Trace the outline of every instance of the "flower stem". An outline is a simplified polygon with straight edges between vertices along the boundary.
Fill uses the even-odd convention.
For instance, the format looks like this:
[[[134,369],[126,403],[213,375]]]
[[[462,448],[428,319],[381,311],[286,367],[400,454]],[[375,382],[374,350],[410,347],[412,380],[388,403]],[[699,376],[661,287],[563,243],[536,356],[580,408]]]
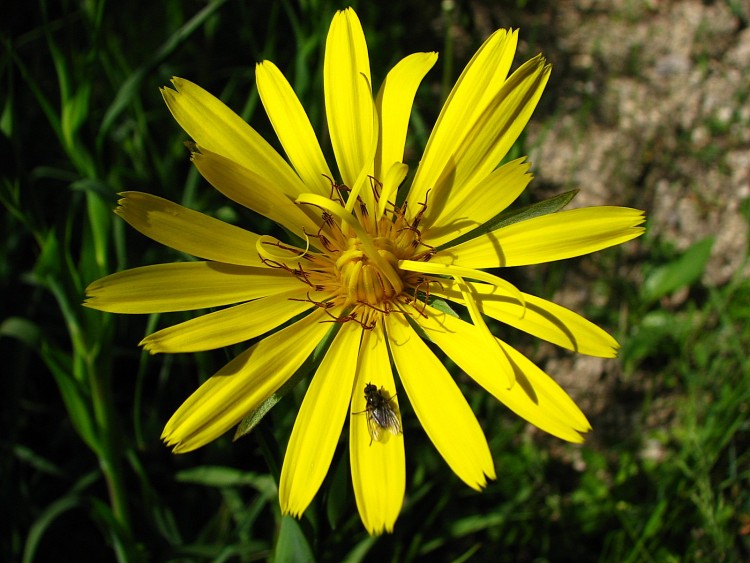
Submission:
[[[132,530],[123,475],[122,460],[125,454],[119,429],[111,384],[111,360],[109,356],[109,349],[106,345],[100,349],[93,350],[84,346],[85,351],[83,359],[86,376],[88,380],[94,417],[98,431],[97,447],[95,451],[107,489],[112,516],[117,524],[116,528],[111,530],[113,546],[122,548],[115,550],[123,556],[117,558],[124,562],[135,552],[132,534]]]

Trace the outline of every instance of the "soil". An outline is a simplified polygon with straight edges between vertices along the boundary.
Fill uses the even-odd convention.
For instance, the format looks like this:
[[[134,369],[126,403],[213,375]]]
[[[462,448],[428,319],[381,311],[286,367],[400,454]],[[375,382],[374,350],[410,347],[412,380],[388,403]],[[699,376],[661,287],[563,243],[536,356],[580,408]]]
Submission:
[[[583,187],[575,205],[627,204],[643,208],[648,212],[650,237],[666,239],[681,250],[710,235],[717,237],[703,281],[707,285],[725,284],[735,273],[747,253],[748,223],[742,212],[742,202],[750,196],[750,52],[749,3],[682,1],[678,2],[580,1],[560,3],[556,25],[559,50],[555,56],[565,55],[565,73],[556,92],[558,111],[548,123],[535,123],[530,137],[541,140],[531,156],[538,166],[539,179],[555,184]]]
[[[647,249],[665,245],[680,251],[709,236],[716,237],[711,256],[701,282],[708,287],[724,285],[734,276],[748,276],[750,269],[739,270],[747,257],[750,178],[750,2],[746,0],[706,1],[622,0],[565,0],[558,2],[515,3],[471,2],[472,27],[486,34],[499,27],[520,27],[519,62],[541,51],[553,65],[552,77],[528,130],[526,141],[536,177],[530,188],[543,197],[574,188],[582,190],[570,206],[621,205],[644,209],[648,217],[648,242],[635,241],[622,246],[626,259],[619,273],[637,286],[643,274],[633,264]],[[612,428],[626,433],[629,424],[621,419],[639,415],[639,397],[648,385],[647,378],[624,383],[618,362],[543,349],[532,357],[573,396],[599,429],[599,440]],[[568,278],[553,300],[577,311],[584,311],[593,297],[584,262],[579,285]],[[459,33],[456,39],[457,51],[464,43]]]

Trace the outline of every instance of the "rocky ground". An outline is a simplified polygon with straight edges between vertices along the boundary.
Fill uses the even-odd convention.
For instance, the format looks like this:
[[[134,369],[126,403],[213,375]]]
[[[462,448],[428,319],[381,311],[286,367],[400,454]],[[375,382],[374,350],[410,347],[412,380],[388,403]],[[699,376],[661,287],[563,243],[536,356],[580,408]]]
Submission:
[[[473,27],[487,32],[506,25],[521,28],[523,60],[541,50],[554,65],[553,76],[529,128],[528,143],[536,177],[532,187],[549,195],[577,187],[582,190],[571,206],[628,205],[647,211],[650,245],[667,244],[681,251],[710,235],[716,236],[711,258],[702,280],[708,287],[724,284],[738,272],[748,248],[748,206],[750,191],[750,4],[747,0],[699,1],[635,0],[566,0],[558,2],[534,2],[508,9],[507,3],[472,2]],[[624,392],[643,393],[648,380],[623,385],[617,362],[551,352],[542,364],[578,401],[597,426],[626,429],[621,419],[641,409],[634,404],[628,405]],[[584,310],[592,297],[584,262],[580,273],[569,275],[554,300],[575,310]],[[637,241],[622,248],[633,257],[642,252],[643,244]],[[630,267],[621,274],[639,282],[640,268]],[[580,283],[571,283],[570,276],[580,276]],[[668,416],[668,408],[656,410]],[[460,33],[455,44],[462,46]]]
[[[558,51],[555,56],[564,56],[565,73],[556,90],[556,118],[534,126],[532,136],[541,139],[533,155],[542,182],[583,187],[577,205],[628,203],[648,210],[651,236],[669,240],[681,250],[713,233],[717,238],[703,282],[709,285],[724,284],[736,271],[748,245],[748,226],[740,207],[750,195],[750,48],[750,3],[683,1],[581,1],[560,3],[555,23]]]

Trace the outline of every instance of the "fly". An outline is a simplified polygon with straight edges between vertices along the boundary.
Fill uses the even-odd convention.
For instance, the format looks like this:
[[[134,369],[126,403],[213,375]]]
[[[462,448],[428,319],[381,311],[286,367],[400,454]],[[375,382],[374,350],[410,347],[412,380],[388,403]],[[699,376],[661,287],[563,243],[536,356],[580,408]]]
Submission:
[[[366,415],[368,432],[371,438],[370,445],[375,441],[380,442],[383,438],[383,432],[386,430],[395,435],[400,434],[402,430],[400,421],[391,403],[394,397],[388,397],[384,387],[378,389],[376,385],[369,383],[365,386],[364,395],[366,403],[365,410],[354,414],[361,414],[363,411]]]

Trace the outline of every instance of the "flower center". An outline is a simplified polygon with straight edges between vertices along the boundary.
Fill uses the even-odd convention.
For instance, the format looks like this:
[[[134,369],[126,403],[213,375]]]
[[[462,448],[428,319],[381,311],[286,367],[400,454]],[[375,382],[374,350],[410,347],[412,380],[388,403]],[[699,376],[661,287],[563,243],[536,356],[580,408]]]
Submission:
[[[346,186],[332,184],[332,192],[329,198],[308,194],[300,197],[297,202],[321,208],[319,227],[317,234],[307,234],[311,248],[304,252],[278,243],[267,243],[294,254],[297,259],[290,259],[288,254],[282,257],[277,254],[262,256],[267,266],[283,268],[310,288],[304,300],[325,309],[336,322],[356,321],[365,328],[373,328],[380,318],[393,312],[406,313],[404,307],[417,301],[424,302],[429,295],[429,286],[438,279],[424,274],[400,269],[399,260],[429,261],[436,249],[421,242],[419,223],[427,206],[426,201],[410,216],[405,205],[398,207],[389,201],[385,206],[378,205],[382,184],[371,178],[372,197],[367,202],[358,196],[354,206],[345,202],[343,195],[351,195]]]
[[[402,291],[402,287],[396,287],[381,271],[379,265],[373,262],[362,247],[362,242],[358,238],[354,237],[348,239],[346,249],[338,255],[335,265],[339,278],[341,295],[345,295],[348,301],[377,308],[381,308],[397,296]],[[372,240],[379,256],[401,277],[398,267],[397,247],[391,239],[383,237],[378,237]]]

